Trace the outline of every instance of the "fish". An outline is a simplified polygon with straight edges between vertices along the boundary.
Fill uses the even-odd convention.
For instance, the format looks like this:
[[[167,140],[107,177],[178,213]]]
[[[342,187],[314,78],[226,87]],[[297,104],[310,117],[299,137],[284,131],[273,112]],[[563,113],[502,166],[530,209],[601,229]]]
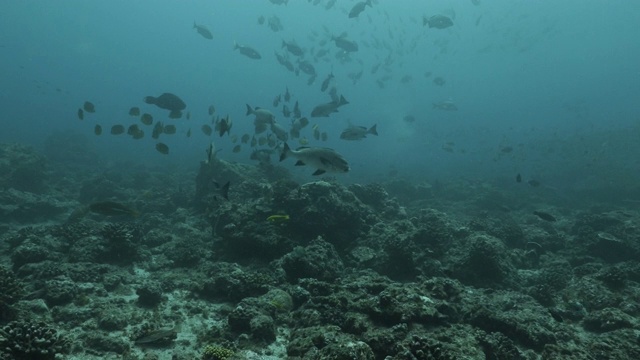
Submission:
[[[85,112],[90,113],[94,113],[95,111],[95,107],[93,103],[88,101],[85,101],[83,105],[83,108]]]
[[[262,15],[258,17],[257,21],[259,25],[263,25],[265,21],[265,17]]]
[[[249,142],[250,139],[250,135],[249,134],[245,134],[243,135],[242,135],[241,139],[241,143],[245,144]]]
[[[239,45],[238,43],[234,43],[234,50],[239,50],[240,53],[245,56],[249,58],[257,60],[262,58],[258,51],[248,46],[244,45]]]
[[[284,117],[285,117],[289,118],[291,116],[291,112],[286,104],[283,104],[282,112]]]
[[[137,211],[123,204],[111,201],[94,202],[88,206],[90,212],[102,215],[109,216],[127,216],[136,217],[140,214]]]
[[[300,61],[299,59],[298,64],[298,66],[300,70],[306,74],[311,76],[315,76],[316,75],[316,71],[314,66],[308,61],[304,60]]]
[[[281,95],[279,94],[274,98],[273,103],[273,107],[278,107],[279,104],[281,100]]]
[[[444,29],[453,26],[453,20],[450,18],[446,16],[442,15],[435,15],[427,18],[425,15],[423,18],[423,26],[427,26],[430,28]]]
[[[212,160],[216,155],[219,150],[216,150],[215,147],[215,143],[213,142],[211,142],[209,146],[206,150],[207,158],[206,163],[209,164],[210,164]]]
[[[324,142],[328,140],[328,134],[326,132],[322,132],[321,135],[321,140]]]
[[[214,105],[210,105],[208,109],[208,113],[210,116],[214,114],[216,110]]]
[[[176,95],[171,93],[164,93],[157,97],[151,96],[146,96],[143,100],[145,103],[155,105],[160,108],[166,110],[170,110],[170,117],[175,117],[173,116],[181,117],[181,111],[186,108],[186,103]]]
[[[285,48],[292,54],[299,57],[304,55],[304,52],[301,47],[300,47],[296,44],[293,42],[287,42],[283,40],[282,41],[282,48]]]
[[[294,106],[293,113],[293,114],[295,118],[300,118],[302,117],[301,112],[298,101],[297,100]]]
[[[158,142],[155,147],[157,151],[161,153],[162,154],[167,155],[169,152],[169,147],[165,144],[161,142]]]
[[[268,25],[271,30],[275,32],[277,32],[284,29],[283,28],[281,21],[277,16],[274,15],[268,18]]]
[[[230,136],[232,143],[235,143],[233,144],[237,143],[238,137],[237,135],[234,135]]]
[[[450,100],[445,100],[447,101],[442,101],[435,103],[433,103],[433,109],[435,109],[447,111],[457,111],[458,109],[457,105],[452,101]]]
[[[128,114],[131,116],[139,116],[140,114],[140,108],[138,107],[131,107]]]
[[[280,161],[284,160],[288,157],[293,157],[297,159],[296,166],[300,166],[309,165],[317,170],[312,175],[320,175],[326,172],[337,173],[345,173],[351,169],[344,157],[332,149],[319,147],[301,147],[296,150],[291,150],[286,142],[284,144],[283,150],[280,156]]]
[[[287,4],[289,0],[269,0],[272,4],[281,5],[287,5]]]
[[[233,153],[239,153],[241,150],[241,145],[236,145],[232,150]]]
[[[127,132],[128,135],[133,135],[140,130],[136,124],[133,124],[128,127]]]
[[[80,119],[78,120],[83,120],[84,118],[84,113],[83,109],[79,108],[77,111],[77,117]]]
[[[278,62],[288,70],[292,72],[295,72],[295,68],[293,64],[284,56],[276,52],[274,52]]]
[[[515,179],[517,183],[521,183],[522,182],[522,178],[520,173],[517,174]]]
[[[266,220],[270,222],[277,223],[284,222],[290,220],[290,216],[288,215],[272,215],[268,217],[267,218]]]
[[[229,132],[232,127],[232,123],[228,115],[224,118],[222,118],[217,121],[216,120],[215,128],[221,138],[225,133],[226,132],[229,136]]]
[[[197,25],[195,21],[194,20],[193,27],[203,38],[211,40],[212,38],[213,40],[213,36],[209,29],[203,25]]]
[[[358,44],[354,41],[347,39],[346,34],[346,33],[338,37],[333,36],[331,39],[335,44],[337,47],[347,52],[357,52],[358,50]]]
[[[322,92],[326,91],[331,81],[334,77],[333,73],[331,72],[325,79],[322,83],[321,86],[321,90]]]
[[[416,120],[415,117],[415,116],[408,114],[410,115],[405,115],[403,118],[404,121],[410,123],[414,122]]]
[[[102,127],[99,125],[95,125],[94,130],[95,135],[99,135],[98,136],[102,134]]]
[[[315,140],[320,140],[320,135],[321,133],[317,125],[313,127],[313,136]]]
[[[162,344],[169,343],[176,339],[178,331],[176,327],[171,329],[162,329],[151,331],[147,333],[143,336],[135,340],[134,344],[141,345],[145,344],[150,345],[158,345]]]
[[[188,138],[191,137],[191,129],[190,127],[186,133],[186,137]]]
[[[371,0],[367,0],[365,1],[361,1],[355,4],[350,11],[348,15],[349,18],[355,18],[359,16],[361,12],[365,10],[365,8],[367,5],[371,7]]]
[[[341,95],[339,101],[331,101],[331,102],[318,105],[313,109],[311,113],[311,117],[328,117],[332,113],[337,112],[339,107],[350,103]]]
[[[201,126],[201,130],[205,135],[210,136],[212,134],[213,130],[210,125],[205,124]]]
[[[532,213],[541,219],[550,222],[556,222],[557,220],[554,216],[546,212],[540,211],[532,211],[534,212]]]
[[[309,122],[307,118],[303,117],[304,118],[298,118],[292,121],[292,124],[291,128],[290,133],[293,138],[297,138],[300,137],[300,132],[303,128],[307,126]]]
[[[275,152],[271,149],[256,149],[251,153],[250,158],[252,160],[258,161],[261,163],[270,163],[271,159],[271,155]]]
[[[158,139],[161,134],[163,133],[163,129],[164,127],[162,122],[157,122],[154,126],[152,133],[152,138],[154,139]]]
[[[291,97],[291,95],[288,89],[288,88],[287,86],[284,94],[284,100],[285,102],[289,102]]]
[[[165,134],[169,134],[167,135],[175,134],[177,130],[177,129],[175,125],[166,125],[165,127],[164,125],[163,132]]]
[[[250,105],[246,104],[246,115],[254,115],[255,117],[254,121],[255,133],[259,134],[267,130],[267,125],[272,124],[275,120],[275,115],[271,112],[269,110],[260,108],[259,107],[253,108]]]
[[[446,80],[443,78],[439,76],[433,79],[433,82],[435,85],[442,86],[446,83]]]
[[[153,123],[153,119],[152,115],[148,114],[149,113],[145,113],[143,114],[142,115],[140,119],[141,121],[144,125],[150,125]]]
[[[370,134],[378,136],[377,129],[377,124],[374,124],[371,128],[367,129],[366,127],[362,126],[350,126],[341,133],[340,139],[347,140],[360,140],[366,138],[366,134]]]
[[[124,133],[125,131],[125,129],[123,125],[113,125],[111,128],[111,134],[115,135],[119,135]]]

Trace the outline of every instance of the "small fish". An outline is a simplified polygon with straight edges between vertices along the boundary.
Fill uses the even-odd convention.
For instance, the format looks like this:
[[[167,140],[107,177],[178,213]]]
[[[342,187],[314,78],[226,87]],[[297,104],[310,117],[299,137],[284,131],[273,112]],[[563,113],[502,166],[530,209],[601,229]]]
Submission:
[[[216,121],[215,128],[221,138],[225,133],[226,132],[229,136],[229,132],[232,127],[232,123],[228,115],[224,118],[219,119]]]
[[[169,134],[167,135],[175,134],[177,130],[177,129],[175,125],[166,125],[165,127],[164,125],[163,132],[165,134]]]
[[[195,21],[194,20],[193,27],[203,38],[211,40],[212,38],[213,40],[213,36],[209,29],[202,25],[197,25]]]
[[[77,117],[78,115],[79,120],[83,120],[84,118],[84,113],[83,109],[79,108],[77,112]]]
[[[248,134],[243,134],[241,138],[241,142],[244,144],[248,143],[250,139],[250,135]]]
[[[93,113],[95,112],[95,108],[94,104],[88,101],[85,101],[83,105],[83,109],[88,113]]]
[[[428,18],[427,17],[423,17],[423,26],[428,26],[430,28],[444,29],[454,25],[452,19],[446,16],[442,15],[435,15]]]
[[[209,115],[213,115],[214,114],[216,110],[214,105],[210,105],[208,109],[208,113]]]
[[[163,133],[163,129],[164,127],[162,122],[157,122],[154,126],[152,133],[152,138],[154,139],[158,139],[161,134]]]
[[[147,345],[154,344],[164,344],[168,342],[171,342],[177,338],[177,332],[176,327],[172,329],[162,329],[151,331],[147,333],[143,336],[137,339],[133,342],[138,345],[142,345],[147,344]]]
[[[301,112],[298,101],[297,100],[294,106],[293,113],[293,114],[295,118],[300,118],[302,117]]]
[[[123,125],[113,125],[111,128],[111,134],[115,135],[119,135],[124,133],[125,131],[125,129]]]
[[[292,54],[299,57],[304,55],[304,52],[301,47],[300,47],[296,44],[293,42],[287,42],[283,40],[282,43],[282,47],[285,48]]]
[[[533,214],[540,218],[541,219],[550,222],[556,222],[557,220],[554,216],[548,213],[541,211],[533,211]]]
[[[89,205],[89,211],[102,215],[109,216],[129,216],[136,217],[139,215],[137,211],[125,205],[116,202],[110,201],[105,201],[103,202],[96,202]]]
[[[95,125],[94,130],[95,135],[99,135],[98,136],[102,134],[102,127],[99,125]]]
[[[257,21],[259,25],[263,25],[265,21],[265,17],[262,15],[258,17]]]
[[[286,90],[284,96],[284,100],[285,102],[289,102],[291,97],[291,95],[288,89],[288,87],[286,87]]]
[[[433,82],[435,85],[442,86],[446,83],[446,80],[443,78],[438,76],[433,79]]]
[[[241,145],[236,145],[232,150],[233,153],[239,153],[241,150]]]
[[[140,114],[140,108],[138,107],[131,107],[129,111],[129,115],[132,116],[139,116]]]
[[[321,85],[321,90],[322,92],[326,91],[331,81],[334,77],[333,73],[331,72],[325,79]]]
[[[328,134],[326,132],[322,132],[321,136],[321,140],[324,142],[328,140]]]
[[[284,117],[285,117],[289,118],[291,116],[291,112],[286,104],[283,104],[282,112]]]
[[[436,109],[446,111],[455,111],[459,110],[455,103],[451,100],[445,100],[447,101],[442,101],[435,103],[433,103],[433,108]]]
[[[213,130],[210,125],[205,124],[201,126],[201,130],[205,135],[210,136],[212,134]]]
[[[155,147],[158,152],[165,155],[169,154],[169,147],[165,144],[161,142],[158,142]]]
[[[290,216],[288,215],[272,215],[268,217],[267,218],[266,220],[270,222],[277,223],[284,222],[290,220]]]
[[[516,178],[515,178],[517,183],[521,183],[522,182],[522,178],[520,173],[519,172],[516,176]]]
[[[273,107],[278,107],[281,100],[281,95],[279,94],[274,98],[273,103]]]
[[[355,4],[350,11],[348,15],[349,18],[355,18],[359,16],[362,11],[364,11],[366,6],[369,5],[371,8],[371,0],[366,0],[368,1],[361,1]]]
[[[148,126],[153,124],[153,119],[152,115],[148,114],[149,113],[145,113],[141,116],[140,120],[143,124]]]
[[[186,137],[189,137],[187,138],[191,137],[191,129],[190,127],[186,133]]]
[[[360,126],[350,126],[341,133],[340,139],[347,140],[361,140],[365,138],[367,134],[370,134],[378,136],[377,129],[377,124],[374,124],[371,128],[367,129],[366,127]]]
[[[262,58],[258,51],[248,46],[244,45],[240,45],[236,43],[234,43],[234,50],[239,50],[240,53],[245,56],[249,58],[257,60]]]

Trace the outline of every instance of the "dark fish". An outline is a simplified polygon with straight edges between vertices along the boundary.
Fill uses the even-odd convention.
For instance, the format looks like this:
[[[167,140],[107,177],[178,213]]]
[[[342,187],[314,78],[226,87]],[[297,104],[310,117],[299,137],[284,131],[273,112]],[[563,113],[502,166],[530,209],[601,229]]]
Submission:
[[[202,124],[201,130],[205,135],[210,136],[212,134],[213,130],[210,125],[205,124],[203,126]]]
[[[369,5],[370,7],[371,5],[371,0],[366,0],[368,1],[361,1],[355,4],[350,11],[348,17],[350,18],[354,18],[359,16],[361,12],[365,10],[365,6]]]
[[[162,329],[148,332],[143,336],[135,340],[135,344],[141,345],[146,344],[165,344],[171,342],[176,339],[177,335],[177,331],[174,327],[174,329]]]
[[[209,115],[213,115],[214,114],[216,110],[214,105],[210,105],[208,109],[208,113]]]
[[[244,134],[241,138],[241,142],[244,144],[248,143],[250,139],[250,135],[248,134]]]
[[[299,108],[299,104],[297,100],[294,106],[293,113],[293,114],[295,118],[300,118],[302,116],[301,113],[300,109]]]
[[[83,120],[84,118],[84,112],[80,107],[77,112],[77,115],[80,120]]]
[[[291,97],[290,93],[288,89],[288,87],[286,87],[286,90],[284,96],[284,100],[285,102],[289,102]]]
[[[427,26],[427,24],[429,28],[433,28],[442,29],[447,28],[454,25],[452,19],[446,16],[442,15],[435,15],[428,18],[427,17],[423,17],[423,26]]]
[[[83,110],[89,113],[93,113],[95,112],[95,108],[94,104],[88,101],[85,101],[83,105]]]
[[[296,56],[302,56],[304,55],[304,51],[298,45],[293,42],[291,42],[287,43],[287,42],[283,40],[282,43],[282,47],[287,49],[290,53]]]
[[[275,55],[279,63],[290,71],[293,72],[295,72],[295,68],[293,64],[284,56],[276,52],[274,52]]]
[[[554,216],[548,213],[541,211],[533,211],[533,214],[540,218],[541,219],[550,222],[556,222],[557,220]]]
[[[446,101],[442,101],[435,103],[433,103],[433,109],[436,109],[446,111],[457,111],[458,109],[457,105],[451,100],[444,100]]]
[[[341,36],[337,37],[332,37],[331,40],[334,41],[335,45],[339,48],[347,52],[354,52],[358,51],[358,44],[354,41],[347,39],[346,34],[342,34]]]
[[[306,74],[311,76],[315,76],[316,72],[315,67],[308,61],[304,60],[298,62],[298,66],[300,70]]]
[[[131,107],[129,111],[129,115],[132,116],[139,116],[140,114],[140,108],[138,107]]]
[[[273,107],[278,107],[279,104],[281,99],[281,95],[280,94],[276,96],[273,101]]]
[[[169,152],[169,147],[165,144],[160,142],[156,144],[156,150],[162,154],[167,155]]]
[[[407,122],[411,123],[415,121],[415,117],[412,115],[407,115],[403,117],[403,120]]]
[[[194,28],[195,28],[200,35],[206,39],[213,39],[213,35],[212,34],[205,26],[201,25],[197,25],[194,20],[193,27]]]
[[[140,119],[141,121],[144,125],[151,125],[153,122],[153,118],[150,114],[146,113],[144,113],[144,115],[143,113]]]
[[[140,131],[140,130],[136,124],[132,124],[134,125],[130,125],[127,130],[127,134],[132,136],[136,134],[136,133]]]
[[[311,113],[311,117],[328,117],[332,113],[337,112],[339,107],[350,103],[341,95],[339,101],[334,101],[318,105],[313,109]]]
[[[165,127],[164,125],[163,132],[165,134],[169,134],[167,135],[175,134],[177,130],[177,129],[175,125],[166,125]]]
[[[378,135],[377,130],[377,125],[374,124],[371,128],[367,129],[366,127],[362,126],[350,126],[341,133],[340,138],[344,140],[360,140],[366,138],[366,134]]]
[[[164,127],[162,122],[157,122],[154,127],[152,133],[152,138],[154,139],[158,139],[161,134],[163,133],[163,129]]]
[[[333,73],[331,72],[325,79],[322,84],[321,86],[321,90],[322,92],[326,91],[330,83],[330,82],[334,77]]]
[[[519,172],[516,176],[516,181],[517,183],[521,183],[522,182],[522,178],[520,173]]]
[[[176,110],[174,110],[170,112],[169,117],[171,119],[177,119],[181,118],[183,114],[182,111]]]
[[[239,50],[239,52],[243,55],[252,59],[261,59],[261,56],[258,51],[248,46],[244,45],[240,45],[236,43],[234,45],[234,50]]]
[[[172,112],[180,112],[186,108],[186,104],[177,96],[171,93],[164,93],[157,97],[148,96],[143,99],[145,103],[155,105],[162,109],[168,110]]]
[[[513,147],[509,146],[504,146],[506,147],[502,147],[500,150],[501,153],[510,153],[514,150]]]
[[[225,133],[226,132],[229,136],[229,132],[232,127],[232,123],[228,115],[224,118],[222,118],[217,121],[216,122],[215,126],[218,133],[221,138]]]
[[[101,135],[102,133],[102,127],[99,125],[95,125],[94,130],[95,135]]]
[[[282,112],[284,117],[285,117],[289,118],[291,116],[291,112],[286,104],[283,104]]]
[[[115,135],[119,135],[124,133],[125,131],[125,129],[123,125],[113,125],[111,128],[111,134]]]
[[[137,140],[143,138],[144,136],[144,131],[140,129],[139,129],[134,133],[132,135],[133,139]]]
[[[125,205],[116,202],[110,201],[105,201],[103,202],[99,202],[93,203],[89,205],[89,211],[99,214],[107,216],[131,216],[135,217],[138,216],[138,212],[131,208]]]
[[[232,150],[233,153],[239,153],[241,150],[241,145],[236,145]]]
[[[261,15],[258,19],[258,21],[257,19],[259,25],[263,25],[265,21],[265,17]]]

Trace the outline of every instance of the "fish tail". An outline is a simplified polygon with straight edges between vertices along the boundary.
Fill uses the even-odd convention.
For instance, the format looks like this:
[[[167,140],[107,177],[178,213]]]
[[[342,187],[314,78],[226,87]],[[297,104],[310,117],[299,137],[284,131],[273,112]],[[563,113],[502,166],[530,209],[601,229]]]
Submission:
[[[285,141],[284,145],[282,153],[281,153],[279,161],[282,161],[286,159],[288,154],[291,152],[290,148],[286,142]]]
[[[368,133],[374,135],[378,136],[377,129],[377,124],[374,124],[368,131]]]
[[[246,112],[246,116],[247,116],[253,113],[254,111],[249,104],[246,104],[247,111]]]

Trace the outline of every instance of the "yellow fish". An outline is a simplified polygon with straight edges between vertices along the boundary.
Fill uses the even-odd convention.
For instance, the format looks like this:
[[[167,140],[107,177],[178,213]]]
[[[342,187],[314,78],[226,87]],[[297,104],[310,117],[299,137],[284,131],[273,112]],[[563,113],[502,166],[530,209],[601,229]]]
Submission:
[[[289,215],[272,215],[267,218],[267,221],[274,222],[282,222],[286,221],[290,219]]]

